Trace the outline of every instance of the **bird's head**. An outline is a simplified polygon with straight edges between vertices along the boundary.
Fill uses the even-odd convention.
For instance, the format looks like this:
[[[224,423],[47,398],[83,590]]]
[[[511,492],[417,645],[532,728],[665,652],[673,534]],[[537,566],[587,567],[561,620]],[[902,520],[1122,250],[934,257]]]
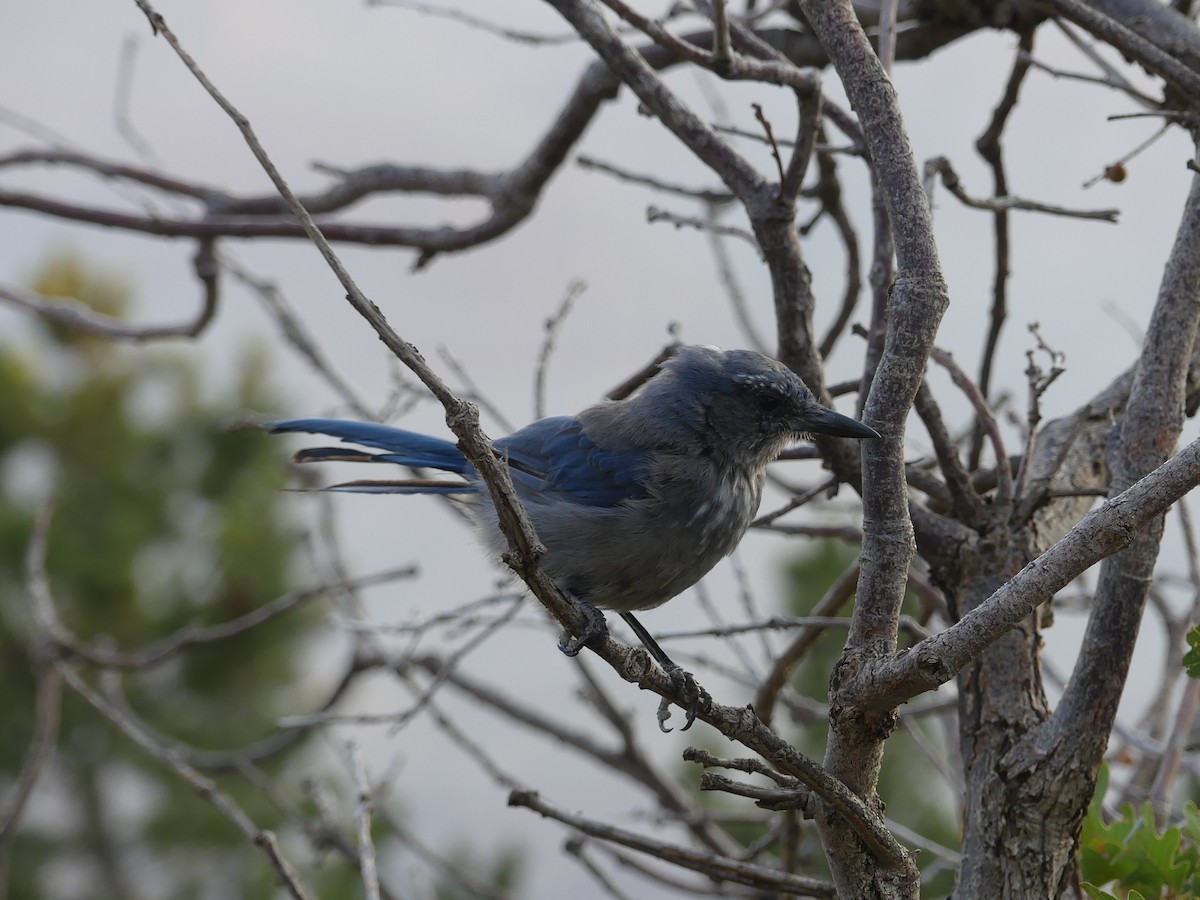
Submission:
[[[879,434],[862,423],[822,406],[796,374],[774,359],[750,350],[725,351],[708,346],[685,346],[663,364],[664,388],[670,387],[683,401],[681,412],[694,418],[693,431],[717,454],[755,469],[775,458],[786,444],[813,433],[858,439],[879,438]]]

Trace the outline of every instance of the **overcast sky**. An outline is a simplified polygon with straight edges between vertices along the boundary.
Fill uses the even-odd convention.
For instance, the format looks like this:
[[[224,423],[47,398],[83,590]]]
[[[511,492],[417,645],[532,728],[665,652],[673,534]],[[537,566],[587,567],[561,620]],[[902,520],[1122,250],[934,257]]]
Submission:
[[[312,164],[348,167],[383,161],[498,171],[518,162],[556,115],[591,53],[578,44],[531,47],[411,11],[327,0],[172,0],[157,7],[196,61],[252,122],[267,150],[297,190],[315,190],[327,183]],[[686,342],[744,345],[702,235],[644,221],[648,204],[695,216],[697,206],[567,164],[552,181],[532,219],[499,241],[412,273],[410,251],[340,248],[357,281],[397,329],[459,386],[437,355],[445,347],[517,426],[531,419],[532,373],[545,321],[577,278],[589,285],[562,329],[549,377],[548,412],[566,414],[589,404],[657,353],[675,322]],[[1014,219],[1010,319],[995,379],[1024,405],[1026,323],[1039,321],[1046,341],[1066,354],[1068,370],[1045,400],[1045,415],[1065,414],[1131,362],[1151,307],[1187,187],[1190,148],[1183,133],[1172,133],[1135,160],[1123,185],[1080,186],[1156,130],[1155,120],[1107,121],[1137,107],[1112,91],[1035,72],[1028,80],[1007,144],[1011,190],[1024,197],[1075,208],[1120,207],[1120,226],[1031,215]],[[6,3],[0,25],[0,154],[44,143],[23,121],[101,157],[137,161],[114,119],[120,57],[136,41],[129,107],[132,123],[165,172],[237,192],[268,193],[271,186],[236,131],[129,0]],[[556,855],[565,831],[503,804],[504,792],[469,766],[435,731],[419,723],[396,736],[373,730],[371,763],[377,772],[400,761],[396,792],[435,845],[469,837],[486,848],[502,833],[549,849],[530,896],[555,897],[585,877]],[[420,561],[424,579],[371,593],[372,613],[385,622],[465,601],[488,592],[498,577],[465,543],[461,523],[430,498],[339,498],[345,542],[359,572]],[[919,159],[948,155],[973,194],[986,195],[991,180],[972,148],[1008,75],[1015,38],[982,32],[895,77]],[[189,275],[190,245],[57,222],[29,213],[0,210],[0,284],[18,284],[54,248],[70,247],[132,279],[138,321],[176,321],[193,315],[200,294]],[[255,271],[278,282],[341,373],[373,405],[387,397],[389,369],[384,349],[342,300],[343,292],[312,247],[298,241],[228,244]],[[967,210],[939,189],[935,219],[953,302],[937,340],[974,373],[982,346],[992,277],[990,215]],[[234,352],[252,340],[265,341],[298,415],[346,412],[284,344],[254,297],[227,280],[219,321],[198,343],[180,350],[212,362],[214,380]],[[696,187],[716,186],[700,166],[624,94],[604,108],[575,152]],[[493,723],[476,718],[512,771],[560,805],[616,818],[647,801]],[[517,628],[496,637],[471,660],[470,670],[558,710],[571,703],[568,662],[555,651],[550,631]],[[726,111],[714,110],[693,74],[676,71],[668,81],[704,115],[755,130],[750,102],[762,102],[778,133],[791,134],[795,107],[784,91],[721,86]],[[347,219],[404,224],[468,223],[483,213],[477,203],[391,197],[351,211]],[[128,209],[128,197],[101,182],[59,170],[0,170],[3,186]],[[804,242],[820,303],[818,330],[832,317],[841,288],[843,259],[828,227],[820,227]],[[772,535],[754,535],[741,555],[762,603],[769,608],[778,592],[778,565],[798,548]],[[543,3],[497,0],[464,5],[512,28],[562,35],[565,25]],[[730,248],[760,331],[772,332],[769,284],[754,252],[735,241]],[[653,631],[704,621],[687,595],[643,620]],[[1036,57],[1064,68],[1083,69],[1081,57],[1052,29],[1044,29]],[[862,228],[869,223],[861,166],[847,159],[841,165],[852,211]],[[848,338],[830,362],[831,382],[858,373],[860,346]],[[1080,628],[1063,616],[1046,640],[1067,666]],[[613,679],[610,686],[652,732],[654,702]],[[425,403],[405,425],[443,434],[442,413]],[[360,705],[382,711],[405,705],[390,686],[379,686]],[[712,592],[719,601],[734,588],[727,564],[714,573]],[[678,734],[648,741],[670,759],[686,742]],[[953,417],[966,410],[938,375],[935,383]],[[340,643],[334,639],[314,665],[336,669]],[[764,148],[742,145],[760,167],[773,166]],[[0,328],[20,328],[20,316],[0,309]],[[817,477],[813,463],[788,471],[798,481]],[[909,434],[913,456],[926,449],[919,426]],[[1146,661],[1149,676],[1132,689],[1150,690],[1158,669]],[[586,712],[564,710],[563,716],[588,725]],[[842,96],[834,76],[828,75],[827,93]]]

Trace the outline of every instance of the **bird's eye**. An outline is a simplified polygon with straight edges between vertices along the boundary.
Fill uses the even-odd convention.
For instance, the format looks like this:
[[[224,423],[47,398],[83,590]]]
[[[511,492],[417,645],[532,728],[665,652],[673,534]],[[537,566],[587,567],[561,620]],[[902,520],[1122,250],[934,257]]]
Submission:
[[[755,404],[760,411],[767,413],[776,411],[783,404],[783,398],[777,393],[770,391],[759,392],[755,397]]]

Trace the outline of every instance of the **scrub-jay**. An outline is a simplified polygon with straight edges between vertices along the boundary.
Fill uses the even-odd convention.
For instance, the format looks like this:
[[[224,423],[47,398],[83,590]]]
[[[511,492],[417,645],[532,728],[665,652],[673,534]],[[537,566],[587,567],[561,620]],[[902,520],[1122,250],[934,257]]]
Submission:
[[[596,607],[618,611],[672,679],[679,679],[690,702],[686,730],[707,695],[657,645],[631,612],[657,607],[694,584],[738,545],[759,507],[767,466],[789,442],[813,432],[858,439],[880,437],[871,427],[821,406],[801,380],[783,364],[754,351],[683,345],[642,387],[626,399],[600,402],[577,415],[544,418],[494,442],[495,451],[507,461],[516,490],[547,552],[542,563],[547,575],[591,610],[594,628],[576,640],[565,634],[559,648],[573,656],[604,626]],[[376,493],[464,494],[483,544],[496,559],[508,549],[494,508],[475,469],[452,442],[379,424],[327,419],[298,419],[269,425],[271,432],[304,432],[327,435],[380,452],[341,447],[300,449],[296,462],[345,461],[384,463],[443,470],[462,477],[451,480],[421,478],[350,482],[330,489]],[[668,714],[666,700],[660,708],[660,726]]]

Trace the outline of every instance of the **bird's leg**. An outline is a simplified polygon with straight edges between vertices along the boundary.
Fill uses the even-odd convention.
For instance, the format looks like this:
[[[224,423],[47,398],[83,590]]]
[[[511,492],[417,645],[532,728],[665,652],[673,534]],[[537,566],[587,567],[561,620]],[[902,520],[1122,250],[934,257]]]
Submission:
[[[590,642],[595,638],[608,636],[607,627],[604,615],[598,608],[576,597],[588,621],[578,637],[574,636],[565,629],[561,632],[558,644],[560,650],[569,657],[575,657]]]
[[[682,704],[686,712],[686,720],[682,730],[686,731],[690,728],[699,712],[709,709],[713,700],[705,689],[697,683],[693,675],[671,660],[649,633],[631,613],[623,611],[620,615],[634,632],[643,645],[672,681],[682,700]],[[670,701],[664,697],[660,702],[657,716],[660,729],[665,733],[671,731],[665,724],[670,716]]]

